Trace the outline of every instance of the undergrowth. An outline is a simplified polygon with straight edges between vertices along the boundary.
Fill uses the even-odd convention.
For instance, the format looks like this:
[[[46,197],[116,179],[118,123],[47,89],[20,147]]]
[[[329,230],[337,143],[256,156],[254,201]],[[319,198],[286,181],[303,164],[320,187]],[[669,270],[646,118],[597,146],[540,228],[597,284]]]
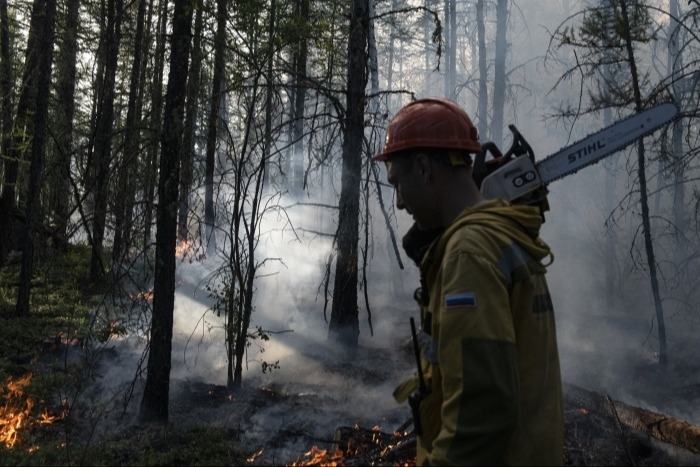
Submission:
[[[9,417],[24,409],[27,414],[17,432],[16,441],[10,446],[0,438],[0,465],[237,465],[246,462],[235,450],[234,438],[227,431],[213,428],[196,428],[185,431],[169,426],[136,426],[112,434],[98,443],[77,436],[82,421],[70,410],[80,405],[74,401],[68,406],[64,395],[71,394],[76,401],[81,395],[81,391],[98,373],[95,363],[83,358],[69,363],[61,361],[61,348],[72,347],[79,350],[89,340],[105,341],[115,329],[96,329],[93,318],[95,311],[104,298],[107,284],[96,286],[89,282],[90,251],[88,247],[74,245],[64,254],[57,254],[36,264],[32,280],[29,316],[16,316],[15,305],[17,298],[20,261],[14,257],[0,271],[0,416]],[[0,418],[0,430],[9,425]],[[18,382],[24,382],[17,393]],[[45,422],[52,417],[56,422]]]

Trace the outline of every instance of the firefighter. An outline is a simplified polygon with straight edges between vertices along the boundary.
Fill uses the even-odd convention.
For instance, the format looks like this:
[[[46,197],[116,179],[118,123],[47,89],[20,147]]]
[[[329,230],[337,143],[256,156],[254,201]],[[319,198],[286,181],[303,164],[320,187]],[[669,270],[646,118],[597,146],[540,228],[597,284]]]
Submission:
[[[403,241],[409,255],[420,264],[422,289],[415,294],[420,306],[421,371],[395,389],[394,398],[401,403],[408,400],[414,405],[418,465],[480,465],[491,464],[552,465],[563,464],[563,409],[561,379],[553,309],[545,277],[546,267],[552,260],[550,249],[539,237],[542,218],[538,207],[514,205],[499,199],[484,200],[472,176],[472,155],[481,151],[476,130],[466,112],[452,101],[433,98],[414,101],[402,108],[388,125],[384,150],[373,160],[386,162],[388,182],[395,188],[397,208],[406,210],[416,223]],[[429,246],[419,245],[427,238],[432,240]]]

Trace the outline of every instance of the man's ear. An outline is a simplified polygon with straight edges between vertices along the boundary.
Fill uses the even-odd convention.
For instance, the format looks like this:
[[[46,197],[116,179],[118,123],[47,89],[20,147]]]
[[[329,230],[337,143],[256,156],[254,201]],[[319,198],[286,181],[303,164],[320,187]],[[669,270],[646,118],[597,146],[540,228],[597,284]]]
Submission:
[[[432,165],[430,159],[426,154],[421,153],[417,155],[416,164],[415,168],[418,170],[418,174],[423,178],[425,182],[429,181],[432,176]]]

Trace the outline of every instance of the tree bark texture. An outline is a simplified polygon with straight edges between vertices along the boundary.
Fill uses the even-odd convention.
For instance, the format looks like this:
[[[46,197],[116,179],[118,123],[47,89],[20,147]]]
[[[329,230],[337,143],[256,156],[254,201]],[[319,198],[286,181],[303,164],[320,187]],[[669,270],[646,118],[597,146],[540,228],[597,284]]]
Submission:
[[[665,321],[657,274],[657,268],[651,233],[651,227],[646,176],[646,170],[645,147],[643,139],[639,139],[637,146],[638,150],[638,176],[639,180],[644,242],[656,315],[659,343],[659,366],[664,370],[667,365],[667,349]],[[633,87],[635,104],[637,113],[644,110],[641,95],[639,80],[631,35],[631,31],[628,10],[627,0],[620,0],[621,15],[624,23],[624,39],[628,57]]]
[[[177,226],[179,175],[179,162],[182,151],[181,139],[186,91],[192,10],[189,0],[176,0],[174,4],[172,40],[169,64],[169,72],[165,103],[159,170],[155,272],[153,307],[146,383],[138,417],[143,421],[165,423],[168,419],[169,381],[171,362],[176,261],[175,254]]]
[[[343,160],[337,236],[337,258],[329,336],[337,342],[349,347],[357,347],[359,331],[357,293],[358,281],[358,257],[360,181],[362,162],[362,143],[364,139],[364,120],[365,90],[367,83],[367,48],[369,17],[368,12],[368,0],[354,0],[350,23],[348,51],[347,98],[342,156]]]
[[[29,315],[29,304],[34,251],[33,234],[40,217],[39,193],[41,188],[44,152],[46,144],[49,102],[51,82],[51,74],[53,55],[56,4],[54,0],[35,0],[32,16],[38,16],[39,34],[37,38],[38,54],[38,73],[35,112],[33,118],[33,132],[30,157],[29,180],[23,237],[23,251],[16,311],[19,316]]]

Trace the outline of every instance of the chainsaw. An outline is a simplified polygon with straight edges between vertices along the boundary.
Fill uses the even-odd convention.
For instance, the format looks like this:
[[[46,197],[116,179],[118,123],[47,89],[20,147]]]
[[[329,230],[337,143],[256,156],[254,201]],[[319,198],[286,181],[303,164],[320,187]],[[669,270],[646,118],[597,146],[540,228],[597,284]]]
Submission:
[[[542,214],[549,209],[547,198],[549,183],[575,173],[582,168],[593,164],[625,147],[675,119],[680,111],[675,103],[663,103],[617,122],[592,134],[573,144],[563,148],[536,163],[533,149],[513,124],[508,126],[514,137],[511,146],[504,155],[493,142],[489,142],[482,144],[482,152],[475,156],[473,173],[473,177],[483,196],[488,199],[500,198],[515,204],[523,204],[539,206]],[[486,160],[488,153],[493,158]]]

